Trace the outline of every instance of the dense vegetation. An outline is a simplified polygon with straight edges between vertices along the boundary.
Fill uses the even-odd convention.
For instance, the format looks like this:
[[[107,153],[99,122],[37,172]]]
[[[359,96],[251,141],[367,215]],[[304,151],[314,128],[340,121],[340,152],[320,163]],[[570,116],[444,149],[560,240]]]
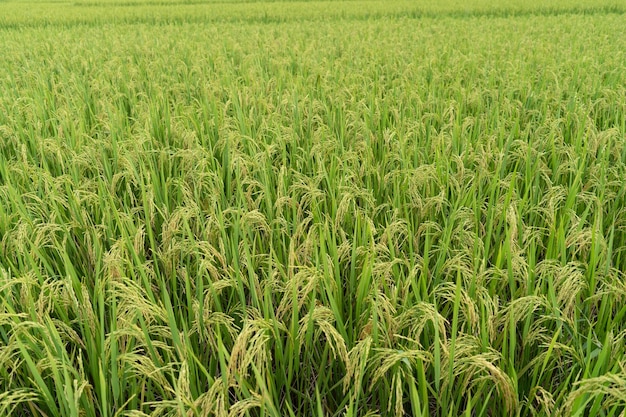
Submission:
[[[451,1],[229,2],[119,1],[97,2],[0,2],[0,415],[68,417],[161,416],[625,416],[626,396],[626,3],[612,1]]]

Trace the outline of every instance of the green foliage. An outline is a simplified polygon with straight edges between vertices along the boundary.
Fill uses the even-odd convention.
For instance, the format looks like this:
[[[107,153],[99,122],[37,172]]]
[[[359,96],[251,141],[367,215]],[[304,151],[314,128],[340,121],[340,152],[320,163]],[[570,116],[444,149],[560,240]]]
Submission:
[[[424,2],[391,1],[307,2],[114,2],[95,3],[0,3],[0,282],[0,415],[72,417],[163,416],[624,416],[626,406],[626,44],[626,9],[621,2],[514,1]]]

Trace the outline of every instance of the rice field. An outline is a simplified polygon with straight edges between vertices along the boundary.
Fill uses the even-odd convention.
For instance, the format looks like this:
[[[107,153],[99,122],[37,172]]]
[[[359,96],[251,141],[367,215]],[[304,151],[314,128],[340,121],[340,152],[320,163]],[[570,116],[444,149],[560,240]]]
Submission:
[[[626,2],[605,0],[333,1],[125,0],[33,1],[3,0],[0,9],[0,416],[99,417],[179,416],[183,417],[564,416],[626,417]]]

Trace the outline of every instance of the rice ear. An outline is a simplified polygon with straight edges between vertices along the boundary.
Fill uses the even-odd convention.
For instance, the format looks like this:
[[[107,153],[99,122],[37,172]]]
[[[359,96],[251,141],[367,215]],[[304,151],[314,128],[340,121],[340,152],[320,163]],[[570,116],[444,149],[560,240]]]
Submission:
[[[575,389],[569,393],[563,407],[563,411],[565,415],[570,415],[572,411],[580,411],[578,410],[572,410],[573,405],[580,397],[585,395],[593,397],[602,396],[602,406],[606,409],[612,407],[626,407],[626,377],[622,374],[608,373],[598,377],[584,379],[575,383]]]
[[[317,335],[324,335],[327,343],[331,351],[333,358],[340,359],[347,367],[349,362],[348,353],[344,339],[333,324],[335,320],[332,310],[324,306],[316,305],[311,313],[301,319],[299,323],[298,339],[301,345],[305,345],[305,337],[308,329],[312,326],[314,327]]]

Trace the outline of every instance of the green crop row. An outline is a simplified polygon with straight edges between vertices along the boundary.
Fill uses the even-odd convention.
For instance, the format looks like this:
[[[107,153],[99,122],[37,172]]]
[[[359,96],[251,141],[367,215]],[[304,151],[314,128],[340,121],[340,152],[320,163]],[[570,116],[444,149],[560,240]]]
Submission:
[[[99,27],[110,23],[148,24],[152,25],[221,22],[249,24],[274,24],[287,22],[373,20],[385,17],[394,18],[426,18],[442,17],[471,18],[483,16],[490,17],[518,17],[540,15],[626,15],[626,3],[622,0],[471,0],[463,2],[452,0],[331,0],[327,1],[311,0],[297,1],[285,0],[269,2],[258,0],[85,0],[76,1],[6,0],[0,2],[0,29],[13,29],[23,27],[39,27],[49,25],[59,27],[68,27],[89,25]]]

